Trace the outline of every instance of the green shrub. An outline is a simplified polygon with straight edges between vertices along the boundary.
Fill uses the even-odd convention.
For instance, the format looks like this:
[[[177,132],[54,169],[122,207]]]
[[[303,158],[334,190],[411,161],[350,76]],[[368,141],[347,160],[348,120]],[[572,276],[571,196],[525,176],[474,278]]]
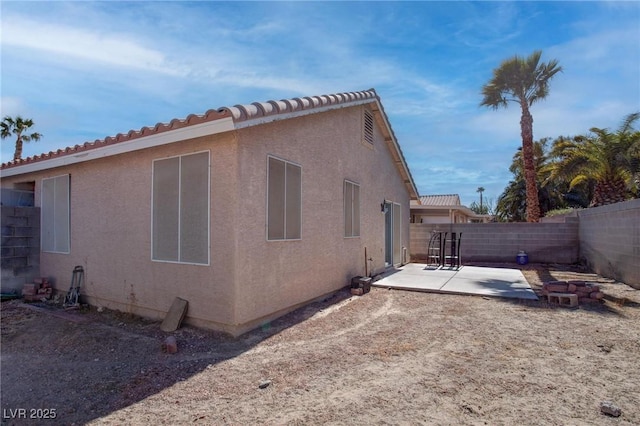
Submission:
[[[545,217],[548,217],[560,215],[567,214],[572,212],[577,209],[571,208],[564,208],[560,209],[556,209],[546,212]]]

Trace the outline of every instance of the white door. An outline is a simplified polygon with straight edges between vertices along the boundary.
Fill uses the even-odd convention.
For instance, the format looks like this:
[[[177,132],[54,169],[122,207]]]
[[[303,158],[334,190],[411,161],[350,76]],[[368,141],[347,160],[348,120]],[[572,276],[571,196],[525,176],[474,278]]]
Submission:
[[[402,250],[401,243],[401,204],[385,201],[384,207],[385,211],[385,265],[386,267],[397,265],[401,263]]]

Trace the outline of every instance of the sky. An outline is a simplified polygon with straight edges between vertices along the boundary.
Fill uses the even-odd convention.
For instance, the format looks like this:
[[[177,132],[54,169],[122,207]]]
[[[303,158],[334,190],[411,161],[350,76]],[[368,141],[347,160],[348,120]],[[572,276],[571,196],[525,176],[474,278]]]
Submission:
[[[548,98],[532,106],[535,139],[583,134],[593,127],[616,129],[626,115],[640,110],[640,2],[462,2],[182,2],[2,1],[0,5],[1,117],[20,115],[35,120],[33,130],[44,135],[39,142],[25,144],[23,157],[71,146],[222,107],[267,100],[376,89],[404,154],[420,195],[458,193],[464,206],[479,201],[478,187],[485,188],[483,199],[495,202],[512,177],[509,167],[520,143],[520,107],[515,104],[497,111],[480,106],[482,88],[503,60],[543,50],[542,62],[557,59],[564,70],[552,79]],[[11,161],[15,142],[7,138],[1,145],[1,162]]]

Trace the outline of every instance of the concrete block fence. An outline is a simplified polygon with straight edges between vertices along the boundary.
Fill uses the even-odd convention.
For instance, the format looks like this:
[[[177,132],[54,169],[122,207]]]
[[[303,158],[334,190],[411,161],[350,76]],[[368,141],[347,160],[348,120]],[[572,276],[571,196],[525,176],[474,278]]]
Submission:
[[[426,260],[429,238],[433,230],[462,233],[461,254],[462,262],[515,262],[518,251],[523,250],[528,254],[530,262],[567,264],[584,262],[595,272],[603,276],[618,280],[636,288],[640,288],[640,199],[594,208],[580,210],[575,214],[564,217],[562,221],[535,223],[496,223],[440,224],[410,224],[410,252],[412,261]]]
[[[1,268],[1,289],[2,293],[20,292],[25,284],[33,281],[40,273],[39,267],[40,263],[40,208],[30,207],[12,207],[2,206],[0,219],[1,229],[1,254],[0,258]]]
[[[462,232],[461,247],[461,254],[462,262],[508,262],[515,263],[517,254],[522,250],[528,254],[530,262],[543,263],[556,263],[569,264],[578,262],[579,247],[578,242],[578,222],[575,218],[564,223],[535,224],[525,223],[494,223],[438,224],[411,224],[410,233],[411,242],[410,247],[411,259],[417,260],[426,258],[429,239],[433,230],[448,232],[449,237],[453,231],[458,235]]]
[[[640,198],[630,201],[593,208],[578,211],[580,248],[580,256],[593,271],[603,276],[618,280],[640,289]]]

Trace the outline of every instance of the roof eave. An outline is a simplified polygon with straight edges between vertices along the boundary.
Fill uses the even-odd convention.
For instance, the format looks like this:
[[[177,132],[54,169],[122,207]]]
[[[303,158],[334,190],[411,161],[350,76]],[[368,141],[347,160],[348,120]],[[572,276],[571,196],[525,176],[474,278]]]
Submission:
[[[227,132],[235,129],[233,119],[229,116],[215,120],[141,137],[134,139],[85,150],[80,149],[75,153],[71,153],[64,155],[57,155],[50,159],[28,162],[3,168],[1,177],[7,177],[36,172],[54,168],[135,151],[152,147],[159,146],[194,138]]]
[[[374,104],[377,107],[373,109],[374,114],[382,121],[384,133],[385,141],[393,154],[393,159],[400,173],[404,183],[407,188],[411,200],[419,200],[418,191],[399,144],[391,126],[387,115],[377,94]]]
[[[426,210],[455,210],[463,212],[469,216],[469,217],[478,218],[490,217],[490,215],[483,215],[475,213],[474,211],[467,207],[462,205],[437,206],[423,205],[412,205],[411,210],[423,211]]]
[[[202,116],[191,115],[184,120],[173,119],[168,125],[159,123],[153,128],[145,128],[92,143],[88,143],[38,156],[31,157],[16,164],[3,164],[1,170],[3,178],[40,171],[152,147],[244,128],[331,110],[370,104],[379,124],[383,131],[384,138],[409,194],[411,200],[419,200],[417,188],[379,97],[374,89],[364,91],[262,102],[210,110]]]

